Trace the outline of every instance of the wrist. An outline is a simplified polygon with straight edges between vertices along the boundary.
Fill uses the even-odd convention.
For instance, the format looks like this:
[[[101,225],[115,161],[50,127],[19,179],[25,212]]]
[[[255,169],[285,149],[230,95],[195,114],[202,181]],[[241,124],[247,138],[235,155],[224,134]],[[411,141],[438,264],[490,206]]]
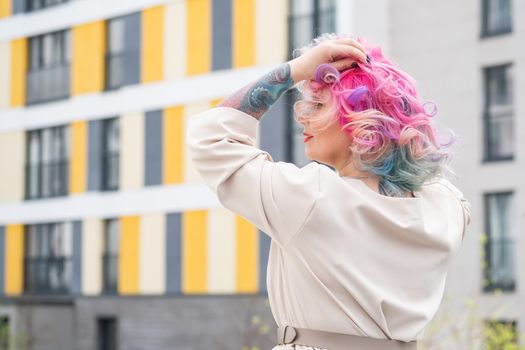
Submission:
[[[300,58],[295,58],[288,62],[290,66],[290,75],[293,82],[295,84],[301,81],[306,79],[303,74],[304,70],[301,66],[299,59]]]

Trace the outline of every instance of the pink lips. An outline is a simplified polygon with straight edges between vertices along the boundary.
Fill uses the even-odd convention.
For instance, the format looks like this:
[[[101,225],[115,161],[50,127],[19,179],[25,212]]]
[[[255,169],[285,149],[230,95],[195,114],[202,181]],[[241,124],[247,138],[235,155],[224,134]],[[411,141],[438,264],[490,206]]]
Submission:
[[[303,133],[304,137],[305,135],[304,142],[308,142],[313,136],[306,133]]]

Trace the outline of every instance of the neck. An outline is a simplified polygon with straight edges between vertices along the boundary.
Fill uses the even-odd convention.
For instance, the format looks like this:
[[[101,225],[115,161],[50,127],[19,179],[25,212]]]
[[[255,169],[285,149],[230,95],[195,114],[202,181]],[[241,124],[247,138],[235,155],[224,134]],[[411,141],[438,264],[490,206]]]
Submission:
[[[343,165],[338,168],[336,168],[339,176],[344,177],[342,176],[357,178],[366,178],[375,177],[376,175],[370,172],[365,171],[361,171],[355,168],[354,164],[351,158],[348,158],[348,159]]]

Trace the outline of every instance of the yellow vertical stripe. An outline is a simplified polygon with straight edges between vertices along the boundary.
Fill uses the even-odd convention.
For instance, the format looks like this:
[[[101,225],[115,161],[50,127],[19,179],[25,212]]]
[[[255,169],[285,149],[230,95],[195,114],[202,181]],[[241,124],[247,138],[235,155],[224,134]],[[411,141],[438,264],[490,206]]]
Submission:
[[[257,228],[252,224],[239,215],[236,215],[236,243],[237,241],[236,258],[237,273],[236,280],[236,288],[237,292],[245,293],[256,292],[258,289],[258,235]]]
[[[0,0],[0,18],[2,18],[10,16],[12,12],[12,8],[11,4],[12,0]]]
[[[70,193],[76,193],[85,192],[86,187],[87,157],[87,121],[78,121],[71,124],[71,149],[70,172]]]
[[[203,293],[207,291],[207,258],[208,254],[207,247],[207,236],[208,216],[205,210],[189,211],[183,213],[182,258],[183,271],[182,272],[182,289],[183,293]]]
[[[209,72],[211,68],[211,0],[188,0],[187,5],[187,75],[193,75]]]
[[[73,28],[72,33],[72,94],[75,95],[86,93],[98,92],[104,90],[105,44],[105,21],[98,21],[77,26]]]
[[[164,65],[163,61],[164,55],[163,51],[164,35],[164,6],[159,6],[147,9],[142,12],[142,22],[141,27],[142,33],[141,68],[141,81],[144,83],[162,80],[164,73]]]
[[[222,103],[223,98],[216,98],[218,99],[214,99],[210,102],[210,106],[212,107],[216,107],[221,101]]]
[[[233,36],[232,40],[233,58],[233,67],[235,68],[249,66],[255,64],[255,59],[256,55],[255,48],[255,0],[233,0]]]
[[[5,233],[5,268],[4,272],[5,280],[5,295],[20,295],[23,291],[23,282],[24,278],[23,273],[24,245],[24,230],[22,224],[15,224],[6,226]]]
[[[22,107],[25,103],[26,86],[27,58],[27,38],[21,38],[11,41],[11,65],[12,63],[11,72],[11,107]]]
[[[120,233],[119,256],[119,267],[118,290],[120,294],[137,294],[139,290],[139,233],[139,216],[128,216],[120,218],[120,225],[121,229]]]
[[[184,106],[177,106],[165,109],[163,117],[163,165],[164,163],[163,172],[164,184],[169,184],[182,183],[183,179],[184,151]]]

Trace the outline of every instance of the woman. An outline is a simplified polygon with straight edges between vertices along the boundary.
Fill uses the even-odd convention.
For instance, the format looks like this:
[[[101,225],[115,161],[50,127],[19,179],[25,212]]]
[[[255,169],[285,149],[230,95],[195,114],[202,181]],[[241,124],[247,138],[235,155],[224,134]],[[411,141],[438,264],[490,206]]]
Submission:
[[[441,145],[431,119],[417,95],[415,81],[382,55],[381,48],[368,45],[365,39],[325,35],[316,39],[295,58],[283,64],[224,100],[217,107],[191,117],[187,131],[187,140],[193,161],[205,182],[225,207],[243,216],[272,238],[268,266],[267,284],[271,309],[278,326],[277,345],[274,349],[382,349],[416,349],[418,340],[437,311],[443,295],[447,271],[451,260],[460,247],[470,216],[470,205],[459,190],[443,177],[449,155],[445,149],[451,142]],[[269,154],[255,146],[259,120],[284,92],[297,84],[306,97],[295,104],[296,118],[304,127],[307,157],[313,161],[301,168],[287,162],[274,162]]]

